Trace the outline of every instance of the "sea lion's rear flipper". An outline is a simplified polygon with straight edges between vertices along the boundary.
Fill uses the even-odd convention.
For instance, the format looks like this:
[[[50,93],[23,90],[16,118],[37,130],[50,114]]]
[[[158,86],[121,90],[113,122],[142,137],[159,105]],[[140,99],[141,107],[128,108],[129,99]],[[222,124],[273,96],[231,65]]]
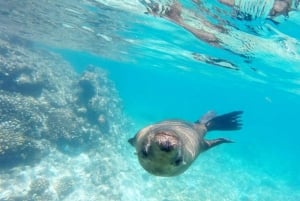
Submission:
[[[207,144],[206,150],[218,145],[225,143],[232,143],[234,142],[230,140],[225,138],[216,138],[218,139],[209,140],[205,140],[206,146]]]
[[[241,129],[242,124],[241,123],[240,117],[243,112],[244,111],[235,111],[223,115],[217,116],[216,116],[212,118],[206,122],[202,122],[206,125],[207,131],[218,130],[237,130]]]

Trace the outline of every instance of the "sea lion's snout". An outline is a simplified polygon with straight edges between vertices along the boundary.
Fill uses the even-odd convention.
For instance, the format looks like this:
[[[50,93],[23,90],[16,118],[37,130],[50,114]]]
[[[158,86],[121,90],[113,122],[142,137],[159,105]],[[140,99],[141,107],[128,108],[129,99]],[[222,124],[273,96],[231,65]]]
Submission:
[[[165,141],[160,144],[160,148],[161,150],[166,152],[170,152],[174,147],[168,139],[167,141]]]
[[[176,149],[176,148],[178,144],[178,140],[176,136],[169,132],[160,132],[155,135],[155,141],[158,146],[159,147],[161,151],[168,152],[172,151],[172,150]]]

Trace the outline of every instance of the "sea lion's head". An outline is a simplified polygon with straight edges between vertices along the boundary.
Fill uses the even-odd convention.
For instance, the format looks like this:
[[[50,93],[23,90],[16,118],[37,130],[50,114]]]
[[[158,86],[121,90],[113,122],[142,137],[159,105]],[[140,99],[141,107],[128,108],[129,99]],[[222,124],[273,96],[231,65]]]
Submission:
[[[152,174],[159,176],[172,176],[180,174],[183,170],[182,169],[183,162],[182,147],[182,143],[175,131],[169,130],[160,130],[156,131],[152,131],[138,142],[139,146],[136,147],[139,161],[143,168]]]

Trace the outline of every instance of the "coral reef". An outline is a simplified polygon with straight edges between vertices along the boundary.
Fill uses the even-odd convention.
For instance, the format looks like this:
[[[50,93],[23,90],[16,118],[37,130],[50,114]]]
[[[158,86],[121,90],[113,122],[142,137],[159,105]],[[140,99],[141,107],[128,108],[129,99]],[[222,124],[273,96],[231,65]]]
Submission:
[[[40,195],[40,194],[44,193],[49,186],[49,181],[45,178],[38,178],[34,180],[33,180],[30,185],[30,190],[28,194],[32,194],[32,195],[36,194]]]
[[[30,185],[30,189],[26,196],[19,198],[20,200],[33,201],[50,201],[54,200],[54,198],[52,194],[47,191],[50,185],[49,181],[45,178],[41,177],[42,178],[38,178],[32,181]]]
[[[73,191],[75,186],[75,182],[73,178],[71,177],[63,177],[54,184],[54,187],[57,194],[60,200],[62,200],[66,197]]]
[[[30,162],[38,159],[45,155],[49,150],[49,145],[55,145],[61,152],[72,154],[77,154],[94,146],[101,135],[110,132],[111,124],[118,120],[120,115],[120,100],[112,82],[107,78],[107,74],[101,69],[97,67],[90,67],[81,75],[75,72],[69,64],[64,61],[61,57],[55,54],[40,50],[33,49],[27,46],[29,42],[21,39],[13,40],[11,36],[2,35],[0,39],[0,163],[2,168],[5,165],[13,167],[26,161]]]
[[[98,68],[93,66],[89,66],[83,74],[80,79],[78,83],[80,90],[78,91],[77,98],[78,96],[77,102],[79,106],[78,112],[83,114],[84,117],[88,119],[90,123],[95,124],[99,124],[102,131],[107,131],[108,125],[110,121],[113,121],[115,111],[119,110],[120,105],[116,90],[113,86],[112,82],[107,78],[106,72]],[[116,94],[112,97],[111,94]],[[105,87],[109,85],[111,87]]]
[[[45,152],[45,145],[43,149],[41,145],[41,144],[35,141],[33,141],[28,137],[27,136],[17,132],[13,132],[10,130],[6,128],[1,127],[0,134],[0,157],[1,167],[6,167],[13,166],[19,163],[26,163],[26,164],[39,159],[39,158],[44,155],[41,153]]]

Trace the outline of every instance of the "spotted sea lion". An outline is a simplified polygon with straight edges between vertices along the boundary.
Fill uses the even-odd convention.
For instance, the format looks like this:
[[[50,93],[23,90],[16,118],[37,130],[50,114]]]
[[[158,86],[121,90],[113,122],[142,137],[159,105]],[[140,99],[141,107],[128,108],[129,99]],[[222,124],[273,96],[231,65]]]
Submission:
[[[201,119],[193,123],[180,120],[167,120],[156,123],[143,128],[132,138],[127,141],[136,148],[136,150],[139,162],[145,170],[154,175],[167,177],[179,175],[188,169],[188,168],[197,157],[201,153],[217,145],[224,143],[231,143],[232,141],[224,138],[220,138],[209,140],[204,139],[206,133],[213,130],[237,130],[241,129],[242,123],[241,125],[240,117],[243,112],[241,111],[235,111],[224,115],[216,116],[214,112],[209,112]]]

